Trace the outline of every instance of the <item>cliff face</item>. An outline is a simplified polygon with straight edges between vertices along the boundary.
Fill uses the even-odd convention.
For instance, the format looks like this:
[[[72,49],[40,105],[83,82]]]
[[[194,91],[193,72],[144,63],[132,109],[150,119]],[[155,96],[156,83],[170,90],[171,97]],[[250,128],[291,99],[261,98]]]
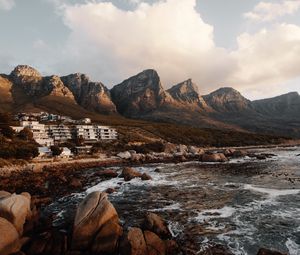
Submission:
[[[115,104],[117,108],[118,112],[125,116],[130,117],[138,117],[141,115],[148,114],[154,111],[166,103],[171,103],[172,99],[170,95],[163,89],[160,79],[156,71],[148,69],[124,81],[120,84],[113,87],[111,91],[112,99]]]
[[[300,119],[300,95],[296,92],[292,92],[287,94],[286,94],[272,98],[271,98],[260,100],[253,101],[254,108],[259,112],[263,114],[266,114],[273,117],[274,118],[286,118],[295,119],[298,115],[298,119]]]
[[[180,103],[184,106],[189,107],[199,107],[203,109],[208,109],[208,106],[204,100],[202,96],[201,97],[199,93],[198,86],[194,83],[193,83],[191,79],[189,79],[185,81],[173,86],[173,87],[166,91],[172,96],[172,98],[175,100],[179,103]]]
[[[116,113],[116,108],[113,102],[112,102],[109,90],[100,82],[91,82],[88,77],[84,74],[77,73],[73,74],[67,76],[61,77],[65,86],[71,90],[78,104],[88,110],[95,111],[101,113],[107,114],[112,113]]]
[[[217,112],[223,113],[232,112],[236,113],[241,112],[248,111],[252,111],[252,106],[251,101],[242,96],[238,91],[232,88],[227,87],[225,88],[221,88],[207,95],[203,96],[203,98],[207,104],[208,105]]]

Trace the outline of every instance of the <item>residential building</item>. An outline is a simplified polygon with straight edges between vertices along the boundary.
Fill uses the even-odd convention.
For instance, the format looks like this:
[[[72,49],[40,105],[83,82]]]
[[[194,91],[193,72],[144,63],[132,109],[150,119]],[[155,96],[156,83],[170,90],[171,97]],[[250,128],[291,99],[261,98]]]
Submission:
[[[84,139],[86,143],[90,143],[97,142],[98,140],[96,130],[95,130],[93,125],[77,125],[75,126],[74,127],[74,133],[73,133],[75,137]]]
[[[38,147],[38,151],[39,153],[38,158],[48,158],[52,156],[52,152],[50,148],[48,147]]]
[[[117,133],[116,129],[111,128],[107,126],[103,126],[95,125],[94,128],[96,135],[97,140],[113,140],[117,139]]]
[[[45,125],[40,123],[37,121],[21,121],[19,127],[11,127],[17,132],[19,132],[25,128],[29,128],[33,135],[33,139],[39,144],[43,146],[50,146],[54,144],[54,142],[52,138],[50,138],[46,130]]]
[[[46,127],[49,137],[51,137],[54,141],[56,143],[62,143],[72,139],[72,134],[70,126],[65,125],[61,124],[57,124],[59,125],[47,125]]]
[[[65,147],[63,147],[62,150],[61,154],[58,156],[61,158],[68,158],[72,156],[73,156],[73,154],[69,148]]]

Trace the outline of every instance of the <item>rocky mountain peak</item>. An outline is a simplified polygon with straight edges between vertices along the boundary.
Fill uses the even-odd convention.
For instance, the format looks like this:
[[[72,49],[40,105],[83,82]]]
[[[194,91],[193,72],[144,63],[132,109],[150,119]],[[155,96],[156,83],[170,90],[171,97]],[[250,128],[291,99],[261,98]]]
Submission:
[[[234,89],[230,87],[223,87],[207,95],[203,96],[203,97],[205,101],[209,106],[217,111],[222,112],[238,112],[252,109],[251,101],[242,96],[241,93]]]
[[[49,91],[49,94],[53,96],[67,97],[68,98],[74,100],[74,97],[71,91],[66,87],[64,85],[62,81],[59,76],[55,75],[52,75],[52,76],[44,78],[44,86],[47,91]]]
[[[160,78],[157,72],[152,69],[148,69],[132,77],[113,87],[111,91],[112,99],[116,106],[118,111],[126,116],[138,116],[141,114],[146,114],[156,109],[160,106],[165,102],[172,100],[169,94],[165,92],[161,84]]]
[[[95,111],[106,114],[111,113],[116,113],[116,108],[111,99],[110,93],[108,89],[100,82],[91,82],[88,76],[84,74],[80,73],[75,73],[67,76],[61,77],[61,79],[66,87],[72,92],[78,104],[89,110]]]
[[[199,94],[198,93],[198,86],[194,83],[193,83],[191,79],[186,80],[174,86],[168,90],[167,91],[175,100],[179,100],[180,101],[193,103],[194,102],[198,102],[200,98]]]
[[[34,68],[27,65],[19,65],[11,72],[10,77],[11,81],[16,85],[20,86],[24,91],[26,95],[31,96],[39,96],[45,94],[45,91],[43,87],[43,78],[39,72],[35,69]]]

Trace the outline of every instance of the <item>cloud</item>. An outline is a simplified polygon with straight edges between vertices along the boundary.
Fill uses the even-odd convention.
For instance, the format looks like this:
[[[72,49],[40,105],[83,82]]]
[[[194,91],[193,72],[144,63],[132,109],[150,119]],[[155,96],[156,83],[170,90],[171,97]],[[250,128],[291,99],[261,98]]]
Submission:
[[[300,71],[298,67],[300,66],[300,27],[295,25],[287,24],[274,25],[270,30],[263,29],[255,34],[244,33],[237,38],[238,44],[238,49],[230,54],[238,63],[237,68],[228,82],[235,85],[251,88],[270,89],[271,85],[275,86],[279,84],[298,77],[300,76]]]
[[[300,6],[300,0],[284,0],[279,3],[263,2],[258,3],[254,8],[254,10],[250,12],[244,13],[244,17],[250,20],[258,22],[266,22],[271,21],[283,16],[293,14],[299,10]]]
[[[243,33],[237,37],[237,48],[232,50],[217,47],[214,41],[214,30],[213,26],[204,22],[200,15],[195,9],[196,0],[165,0],[151,4],[143,3],[137,4],[136,8],[130,11],[121,9],[109,2],[89,2],[84,4],[66,5],[61,9],[65,25],[71,30],[66,44],[61,47],[59,57],[56,51],[49,49],[45,51],[43,41],[36,41],[35,46],[48,54],[48,58],[44,54],[41,63],[47,58],[47,63],[51,62],[52,69],[62,74],[80,71],[89,74],[92,79],[103,82],[110,87],[135,74],[147,68],[155,68],[159,73],[166,88],[188,78],[192,78],[200,86],[200,93],[207,93],[221,86],[232,86],[248,94],[261,93],[269,94],[285,82],[300,77],[300,26],[288,24],[278,24],[254,33]],[[46,68],[51,68],[49,64]]]
[[[71,31],[65,54],[74,56],[72,63],[77,63],[78,70],[87,70],[95,78],[106,80],[111,84],[116,83],[146,68],[156,68],[165,82],[168,86],[188,77],[193,77],[201,84],[215,84],[221,80],[225,80],[234,64],[224,49],[216,47],[214,42],[213,27],[203,21],[200,15],[195,9],[196,0],[167,0],[151,4],[141,3],[132,11],[126,11],[118,8],[109,2],[93,3],[71,6],[65,9],[64,22]]]
[[[0,10],[4,10],[7,11],[12,9],[15,5],[15,1],[13,0],[0,0]]]

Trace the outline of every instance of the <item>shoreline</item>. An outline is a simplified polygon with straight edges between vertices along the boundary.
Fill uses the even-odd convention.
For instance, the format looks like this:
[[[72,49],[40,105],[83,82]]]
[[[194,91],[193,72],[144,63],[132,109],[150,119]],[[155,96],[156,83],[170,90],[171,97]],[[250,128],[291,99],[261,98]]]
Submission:
[[[7,177],[14,173],[19,173],[25,171],[35,173],[43,171],[43,169],[49,169],[58,167],[67,168],[73,167],[75,169],[81,168],[82,170],[90,168],[101,167],[128,166],[156,163],[169,163],[186,162],[200,159],[198,155],[189,156],[185,155],[181,155],[186,157],[183,161],[179,155],[171,155],[171,154],[167,157],[163,157],[159,159],[146,159],[142,161],[133,161],[122,159],[119,157],[115,156],[103,158],[97,158],[89,157],[77,159],[63,159],[39,160],[34,160],[24,165],[15,165],[7,166],[0,168],[0,177]],[[219,151],[230,149],[239,150],[246,150],[275,148],[282,147],[282,148],[289,147],[300,146],[300,140],[296,140],[288,143],[276,144],[264,145],[242,146],[219,147],[215,147],[203,148],[199,147],[199,149],[204,151],[204,153],[210,152]],[[146,156],[149,154],[143,154]]]

